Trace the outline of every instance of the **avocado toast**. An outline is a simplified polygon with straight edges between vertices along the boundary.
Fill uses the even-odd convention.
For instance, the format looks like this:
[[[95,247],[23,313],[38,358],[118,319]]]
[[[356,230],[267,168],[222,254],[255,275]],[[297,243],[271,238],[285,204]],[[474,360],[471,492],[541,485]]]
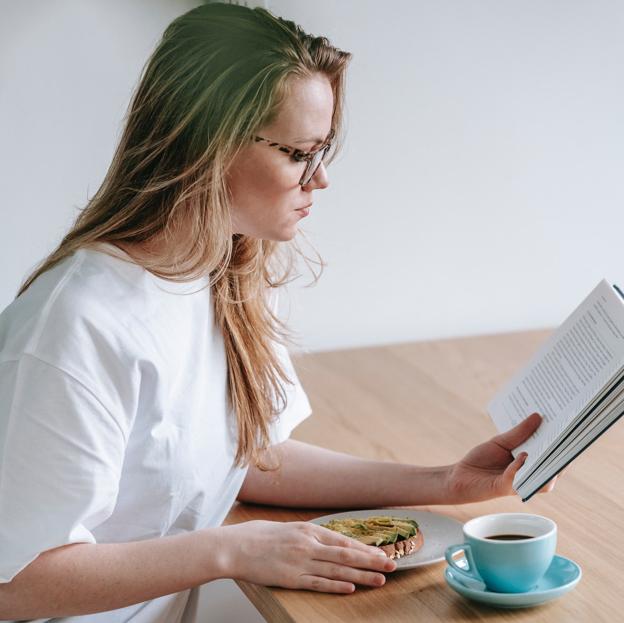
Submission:
[[[416,521],[408,518],[400,518],[389,516],[372,516],[365,518],[347,518],[332,520],[321,526],[355,539],[365,544],[379,547],[390,559],[397,559],[415,552],[423,546],[423,536]]]

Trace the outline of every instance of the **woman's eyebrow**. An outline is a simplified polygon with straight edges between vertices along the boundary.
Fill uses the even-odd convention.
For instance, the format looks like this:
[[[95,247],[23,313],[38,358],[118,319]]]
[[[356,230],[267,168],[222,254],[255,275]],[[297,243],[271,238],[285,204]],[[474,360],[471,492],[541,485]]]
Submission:
[[[327,140],[327,136],[323,138],[321,137],[297,137],[294,139],[296,144],[313,143],[313,145],[318,145],[322,144]]]
[[[303,144],[308,143],[319,144],[323,143],[325,139],[321,138],[315,138],[309,137],[311,138],[298,138],[295,140],[295,144]]]

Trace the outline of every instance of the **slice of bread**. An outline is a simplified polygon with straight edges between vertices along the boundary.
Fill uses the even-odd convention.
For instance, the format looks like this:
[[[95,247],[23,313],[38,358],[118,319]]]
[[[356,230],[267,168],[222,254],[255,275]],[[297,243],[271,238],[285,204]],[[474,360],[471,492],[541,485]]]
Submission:
[[[344,518],[332,520],[322,526],[355,539],[365,544],[378,547],[391,559],[397,559],[414,553],[422,547],[424,540],[422,533],[419,529],[417,522],[411,519],[386,516],[372,516],[364,518]]]
[[[423,546],[424,540],[422,532],[419,530],[417,534],[407,539],[399,540],[391,544],[379,546],[379,549],[383,550],[390,559],[398,559],[404,556],[415,553],[417,551]]]

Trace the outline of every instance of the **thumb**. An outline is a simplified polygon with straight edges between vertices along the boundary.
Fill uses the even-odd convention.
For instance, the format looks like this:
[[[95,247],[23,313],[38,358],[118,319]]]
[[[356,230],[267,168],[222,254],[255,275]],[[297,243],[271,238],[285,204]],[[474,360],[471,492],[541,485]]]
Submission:
[[[522,452],[507,466],[502,475],[502,479],[505,489],[513,488],[513,482],[515,477],[517,473],[523,465],[529,455],[525,452]]]
[[[524,442],[535,432],[542,422],[542,416],[537,413],[533,413],[517,425],[509,430],[495,437],[494,441],[507,450],[512,450]]]

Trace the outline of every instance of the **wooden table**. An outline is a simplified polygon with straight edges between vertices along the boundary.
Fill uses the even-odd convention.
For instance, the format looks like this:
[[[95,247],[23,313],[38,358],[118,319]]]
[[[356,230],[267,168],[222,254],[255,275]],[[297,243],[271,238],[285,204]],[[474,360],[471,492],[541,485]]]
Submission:
[[[454,462],[470,448],[496,433],[484,407],[501,384],[524,363],[549,333],[541,331],[395,345],[313,354],[300,357],[294,361],[315,413],[294,432],[295,439],[369,458],[432,465]],[[386,584],[378,589],[359,588],[351,595],[336,595],[268,588],[240,582],[240,588],[269,622],[361,622],[469,621],[594,622],[623,620],[624,590],[622,575],[624,544],[623,468],[624,446],[624,425],[613,427],[569,467],[553,493],[535,496],[525,504],[512,496],[478,504],[428,507],[421,509],[443,513],[464,522],[475,516],[495,512],[532,512],[553,518],[559,526],[558,552],[580,563],[584,576],[575,590],[550,604],[523,610],[494,609],[464,600],[447,586],[443,578],[444,563],[388,575]],[[335,510],[302,511],[237,504],[226,519],[229,524],[253,519],[306,520]]]

